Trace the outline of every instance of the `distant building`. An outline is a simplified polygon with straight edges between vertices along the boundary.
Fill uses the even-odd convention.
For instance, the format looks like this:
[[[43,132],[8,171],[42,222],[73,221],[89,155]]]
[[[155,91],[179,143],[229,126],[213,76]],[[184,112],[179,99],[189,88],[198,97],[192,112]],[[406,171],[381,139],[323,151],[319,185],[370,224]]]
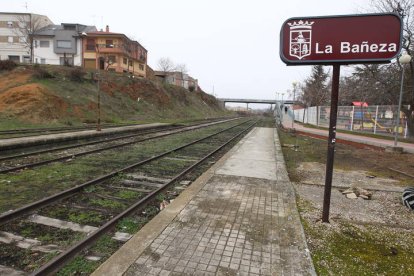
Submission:
[[[63,23],[60,25],[50,25],[39,30],[34,35],[34,63],[44,64],[78,66],[82,66],[82,37],[88,32],[98,31],[95,26],[87,26],[79,24]]]
[[[34,44],[32,41],[32,33],[46,26],[54,24],[47,16],[29,13],[20,13],[0,12],[0,59],[3,60],[9,59],[16,62],[29,63],[33,60],[33,51],[30,50]]]
[[[87,32],[83,40],[83,67],[90,69],[96,69],[129,73],[137,76],[146,77],[147,57],[147,51],[139,42],[129,39],[125,34],[119,33],[114,33],[109,31],[109,26],[107,26],[105,31],[101,31]]]
[[[197,90],[198,88],[198,80],[185,73],[174,71],[176,72],[171,72],[155,71],[155,76],[159,79],[169,84],[171,84],[182,87],[189,90]]]

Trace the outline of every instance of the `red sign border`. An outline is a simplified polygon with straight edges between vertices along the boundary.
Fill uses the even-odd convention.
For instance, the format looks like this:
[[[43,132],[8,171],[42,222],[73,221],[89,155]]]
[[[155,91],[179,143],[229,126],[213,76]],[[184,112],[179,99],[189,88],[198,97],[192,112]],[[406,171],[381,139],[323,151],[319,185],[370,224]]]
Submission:
[[[402,47],[403,27],[403,22],[401,18],[398,14],[394,13],[371,13],[367,14],[357,14],[341,15],[321,16],[301,17],[297,17],[287,18],[282,25],[280,32],[280,43],[279,54],[281,59],[285,64],[289,66],[302,65],[326,65],[341,64],[345,65],[350,64],[378,63],[390,63],[392,59],[396,58],[400,53]],[[400,38],[399,49],[393,57],[384,59],[351,59],[329,60],[299,60],[295,61],[289,60],[284,56],[283,51],[283,43],[284,41],[283,30],[288,21],[297,20],[321,19],[328,18],[337,18],[356,17],[379,16],[386,16],[384,15],[390,16],[389,15],[397,17],[400,22],[401,27],[400,30]]]

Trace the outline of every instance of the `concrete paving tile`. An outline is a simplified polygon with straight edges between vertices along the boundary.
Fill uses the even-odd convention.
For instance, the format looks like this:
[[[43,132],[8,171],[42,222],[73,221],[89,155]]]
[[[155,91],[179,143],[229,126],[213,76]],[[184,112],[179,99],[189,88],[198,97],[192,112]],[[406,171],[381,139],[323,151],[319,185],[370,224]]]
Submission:
[[[205,271],[207,268],[207,264],[199,263],[196,268],[197,271]]]
[[[278,138],[273,129],[256,128],[245,137],[232,151],[229,156],[208,179],[204,185],[153,243],[151,249],[162,256],[158,261],[152,261],[150,265],[170,271],[192,275],[205,275],[209,273],[213,275],[289,275],[315,275],[309,256],[304,256],[306,245],[303,235],[303,231],[296,208],[294,190],[288,178]],[[127,271],[129,273],[145,271],[145,262],[140,256]]]

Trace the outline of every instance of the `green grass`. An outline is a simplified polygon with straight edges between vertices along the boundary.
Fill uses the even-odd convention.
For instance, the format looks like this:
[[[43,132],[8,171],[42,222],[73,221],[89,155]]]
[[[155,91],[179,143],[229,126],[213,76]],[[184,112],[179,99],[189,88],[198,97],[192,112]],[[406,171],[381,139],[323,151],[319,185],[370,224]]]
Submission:
[[[58,271],[56,275],[62,276],[77,275],[88,275],[92,273],[99,265],[101,263],[87,260],[82,256],[76,256],[73,260],[63,267],[62,269]]]
[[[139,192],[124,190],[122,190],[118,192],[114,195],[117,197],[128,200],[128,199],[132,199],[140,197],[142,194]]]
[[[310,239],[318,239],[322,243],[311,248],[312,255],[318,275],[414,275],[414,250],[412,246],[414,238],[410,233],[400,233],[387,229],[377,229],[373,227],[358,227],[348,224],[341,224],[340,231],[335,231],[327,225],[321,225],[318,232],[316,227],[313,231],[309,231],[309,225],[307,228],[307,234],[310,235]]]
[[[125,218],[118,222],[117,227],[116,226],[117,231],[125,232],[130,234],[134,234],[135,233],[140,229],[142,228],[142,226],[146,224],[148,220],[145,218]]]
[[[108,199],[91,199],[90,202],[93,205],[98,206],[115,210],[118,209],[122,209],[126,206],[125,205],[117,201],[112,200]]]
[[[88,225],[98,223],[100,223],[103,219],[102,215],[94,211],[86,211],[88,212],[70,213],[68,217],[71,222],[73,222],[84,225]]]
[[[300,161],[301,162],[319,162],[324,163],[326,158],[326,154],[327,142],[322,140],[318,140],[310,138],[304,138],[300,136],[290,133],[279,131],[279,135],[281,144],[284,154],[286,165],[291,181],[296,182],[300,181],[300,174],[299,176],[296,169]],[[297,148],[285,147],[287,145],[297,145]]]

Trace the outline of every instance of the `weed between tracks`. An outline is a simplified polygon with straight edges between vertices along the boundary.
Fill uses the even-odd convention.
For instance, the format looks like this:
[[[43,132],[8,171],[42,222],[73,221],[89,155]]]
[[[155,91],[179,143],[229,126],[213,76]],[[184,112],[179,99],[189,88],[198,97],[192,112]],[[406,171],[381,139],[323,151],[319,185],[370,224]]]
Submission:
[[[236,121],[213,126],[206,128],[148,141],[130,146],[120,148],[78,158],[64,162],[55,163],[14,173],[0,174],[0,189],[2,192],[0,195],[0,212],[4,212],[8,210],[17,208],[31,202],[81,183],[92,179],[99,175],[103,175],[111,171],[121,168],[125,166],[153,156],[191,141],[195,139],[215,132],[231,125],[235,125]]]

